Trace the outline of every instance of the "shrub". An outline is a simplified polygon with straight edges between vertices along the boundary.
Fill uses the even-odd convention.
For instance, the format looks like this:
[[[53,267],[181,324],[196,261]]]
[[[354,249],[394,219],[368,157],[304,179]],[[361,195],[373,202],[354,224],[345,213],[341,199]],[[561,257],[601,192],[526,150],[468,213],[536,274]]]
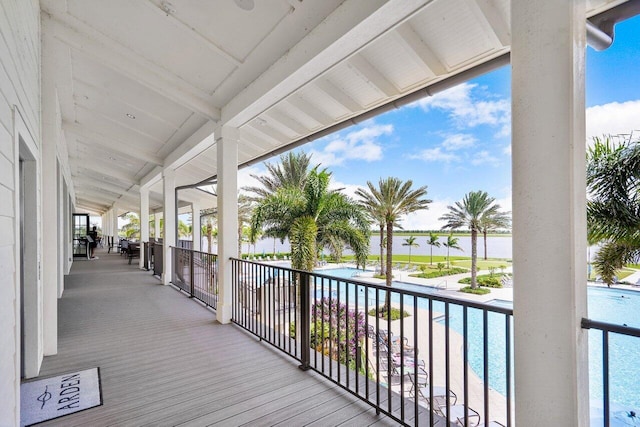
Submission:
[[[330,357],[343,363],[349,364],[355,361],[359,340],[366,336],[365,319],[364,313],[351,310],[344,304],[339,304],[334,300],[325,298],[312,305],[311,316],[316,321],[311,324],[310,333],[310,346],[320,352],[324,344],[324,349],[327,354],[331,350]]]
[[[391,320],[397,320],[403,317],[408,317],[409,313],[405,311],[401,314],[400,309],[393,307],[391,307]],[[383,306],[376,311],[376,307],[369,310],[368,315],[376,317],[376,313],[386,320],[388,320],[387,313]]]
[[[479,286],[484,287],[501,288],[503,287],[500,280],[499,276],[483,275],[477,277],[477,282]],[[468,277],[460,280],[459,279],[459,283],[466,284],[470,284],[472,278]]]
[[[426,278],[433,278],[451,275],[456,274],[466,273],[467,270],[460,268],[453,267],[455,268],[446,269],[437,271],[424,272],[416,274],[412,274],[411,277]]]
[[[461,287],[460,292],[469,293],[479,295],[483,295],[487,294],[491,292],[490,289],[484,288],[479,288],[473,289],[469,286],[466,287],[462,288]]]

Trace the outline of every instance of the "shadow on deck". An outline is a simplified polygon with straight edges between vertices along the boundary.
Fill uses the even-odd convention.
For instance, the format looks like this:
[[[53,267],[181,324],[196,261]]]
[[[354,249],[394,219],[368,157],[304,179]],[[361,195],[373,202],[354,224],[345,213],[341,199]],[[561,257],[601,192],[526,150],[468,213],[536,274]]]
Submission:
[[[45,357],[40,376],[47,376],[95,367],[101,368],[103,405],[41,424],[72,426],[137,426],[272,425],[397,425],[392,420],[377,414],[373,408],[316,374],[299,370],[295,362],[267,345],[263,345],[238,327],[216,323],[214,312],[178,293],[176,289],[164,286],[148,272],[140,270],[119,255],[100,250],[98,260],[75,262],[71,273],[66,279],[64,296],[59,300],[59,342],[57,355]]]

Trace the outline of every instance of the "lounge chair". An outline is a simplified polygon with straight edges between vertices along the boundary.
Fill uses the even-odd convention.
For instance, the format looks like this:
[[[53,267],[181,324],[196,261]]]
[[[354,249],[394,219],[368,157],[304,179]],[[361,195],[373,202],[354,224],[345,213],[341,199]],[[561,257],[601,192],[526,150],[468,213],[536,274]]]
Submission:
[[[465,405],[449,405],[449,413],[450,419],[457,420],[457,423],[462,426],[466,426],[465,421]],[[480,416],[478,412],[471,408],[467,406],[468,412],[469,426],[475,427],[480,425]],[[438,412],[444,417],[446,417],[447,409],[446,403],[445,405],[440,406]]]

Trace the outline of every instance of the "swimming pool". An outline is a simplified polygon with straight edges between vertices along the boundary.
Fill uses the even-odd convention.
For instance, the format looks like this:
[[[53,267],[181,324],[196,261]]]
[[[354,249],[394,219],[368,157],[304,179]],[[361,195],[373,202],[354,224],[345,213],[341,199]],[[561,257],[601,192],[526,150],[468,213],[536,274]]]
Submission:
[[[636,363],[639,354],[640,342],[637,338],[611,334],[609,340],[609,353],[610,397],[613,407],[633,409],[637,412],[640,407],[640,364]],[[640,292],[594,287],[588,287],[589,319],[597,320],[640,328],[640,317],[637,313],[640,308]],[[506,344],[505,319],[504,314],[489,312],[487,316],[488,324],[488,369],[489,387],[506,396]],[[482,310],[470,308],[467,311],[467,328],[469,365],[479,378],[484,379],[483,339],[484,335]],[[326,297],[339,298],[344,302],[349,301],[364,308],[366,299],[367,307],[374,307],[376,303],[376,290],[370,287],[367,292],[363,286],[325,279],[323,285],[329,292],[316,291],[316,298]],[[596,406],[602,401],[602,333],[592,329],[589,333],[589,344],[590,397]],[[449,327],[458,333],[463,334],[463,307],[453,304],[449,304]],[[437,289],[397,282],[393,282],[394,288],[433,294],[438,293]],[[340,274],[342,278],[352,279],[356,269],[331,269],[320,272],[326,275]],[[507,300],[491,300],[489,304],[505,308],[512,308],[512,302]],[[445,304],[440,301],[432,301],[433,311],[444,313]],[[428,310],[428,298],[418,298],[417,307]],[[413,297],[405,296],[404,304],[409,307],[414,305]],[[385,291],[380,290],[377,297],[380,303],[384,301]],[[392,302],[398,303],[400,299],[399,293],[392,293]],[[445,320],[441,318],[440,323],[445,325]],[[511,332],[514,324],[511,319]]]
[[[610,397],[611,401],[628,408],[640,409],[640,365],[636,363],[640,350],[640,340],[633,337],[616,334],[609,334],[609,359]],[[638,313],[640,306],[640,292],[589,286],[588,291],[588,314],[590,319],[616,324],[640,328],[640,317]],[[602,332],[595,330],[589,330],[589,339],[590,398],[600,402],[603,396],[602,359]],[[481,356],[475,355],[469,362],[476,373],[483,373]],[[492,300],[491,304],[503,307],[512,307],[512,302],[504,300]],[[499,387],[504,381],[504,372],[496,372],[500,374],[496,379],[496,390],[504,393]],[[504,354],[501,361],[504,363]]]

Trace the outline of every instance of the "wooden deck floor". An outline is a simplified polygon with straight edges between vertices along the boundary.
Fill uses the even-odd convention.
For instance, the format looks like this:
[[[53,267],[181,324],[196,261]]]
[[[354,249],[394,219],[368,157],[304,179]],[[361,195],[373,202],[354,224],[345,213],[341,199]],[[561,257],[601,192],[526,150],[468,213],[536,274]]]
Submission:
[[[214,313],[170,287],[163,286],[147,272],[142,271],[117,254],[97,253],[99,260],[75,262],[71,274],[66,280],[64,296],[59,300],[59,350],[57,355],[44,358],[41,377],[96,367],[100,367],[104,405],[41,424],[52,426],[199,426],[212,425],[235,426],[243,425],[324,426],[347,425],[351,426],[392,425],[396,423],[382,415],[376,415],[375,410],[313,372],[300,371],[294,361],[232,325],[221,325],[216,322]]]

